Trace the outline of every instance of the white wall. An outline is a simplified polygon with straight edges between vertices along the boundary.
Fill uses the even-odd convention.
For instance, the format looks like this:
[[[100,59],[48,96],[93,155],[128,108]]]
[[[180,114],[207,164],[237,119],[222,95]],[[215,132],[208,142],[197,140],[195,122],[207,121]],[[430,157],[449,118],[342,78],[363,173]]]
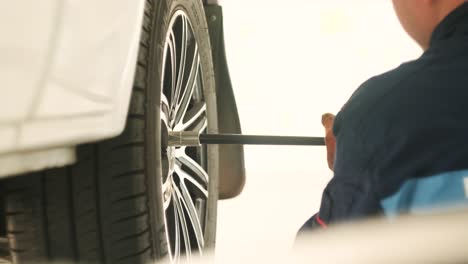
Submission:
[[[325,112],[336,113],[358,86],[368,78],[397,66],[403,61],[415,58],[421,54],[420,50],[403,32],[393,12],[391,1],[376,0],[285,0],[281,1],[237,0],[227,0],[223,2],[225,21],[225,34],[230,70],[244,133],[249,134],[295,135],[302,136],[324,136],[320,121],[321,114]],[[219,203],[218,238],[217,254],[221,261],[235,258],[239,251],[261,255],[273,251],[287,253],[291,247],[297,230],[305,220],[318,210],[322,191],[332,174],[327,170],[324,147],[245,147],[247,184],[241,197]]]

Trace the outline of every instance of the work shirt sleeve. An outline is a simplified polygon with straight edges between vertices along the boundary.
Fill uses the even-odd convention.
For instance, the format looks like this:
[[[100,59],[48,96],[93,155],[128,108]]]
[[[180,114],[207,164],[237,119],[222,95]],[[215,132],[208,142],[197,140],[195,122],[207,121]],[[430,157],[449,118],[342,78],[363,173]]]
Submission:
[[[300,231],[321,228],[326,228],[329,224],[343,221],[347,221],[381,213],[381,207],[374,194],[373,188],[374,180],[372,176],[372,165],[374,156],[375,146],[368,146],[364,139],[369,132],[361,129],[359,120],[352,120],[353,117],[348,116],[344,113],[340,112],[335,118],[334,132],[336,139],[336,155],[334,165],[334,176],[326,187],[322,195],[320,210],[304,224]],[[346,119],[347,126],[342,127],[343,119]]]

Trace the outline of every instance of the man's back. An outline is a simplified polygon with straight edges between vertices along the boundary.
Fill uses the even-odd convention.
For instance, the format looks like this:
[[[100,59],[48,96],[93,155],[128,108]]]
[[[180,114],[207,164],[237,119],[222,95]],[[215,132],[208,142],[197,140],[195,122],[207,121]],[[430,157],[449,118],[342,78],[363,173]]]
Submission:
[[[468,3],[465,3],[442,21],[433,33],[429,49],[418,60],[404,64],[394,70],[369,80],[358,89],[336,117],[334,127],[337,145],[334,167],[335,176],[324,191],[318,222],[333,222],[383,213],[388,215],[467,202],[463,182],[468,174],[468,144]],[[313,218],[308,225],[314,225]]]

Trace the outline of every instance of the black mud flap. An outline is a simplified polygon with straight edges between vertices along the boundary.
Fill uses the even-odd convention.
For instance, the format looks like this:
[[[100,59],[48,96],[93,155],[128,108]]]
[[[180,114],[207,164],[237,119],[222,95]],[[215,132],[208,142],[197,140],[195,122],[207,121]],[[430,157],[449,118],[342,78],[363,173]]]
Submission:
[[[228,133],[241,134],[241,127],[234,94],[228,68],[225,49],[224,39],[222,6],[217,5],[205,5],[205,11],[207,18],[212,49],[213,61],[217,94],[218,119],[219,133]],[[235,197],[239,195],[243,189],[245,182],[244,150],[242,145],[224,145],[220,147],[220,160],[219,199],[227,199]]]

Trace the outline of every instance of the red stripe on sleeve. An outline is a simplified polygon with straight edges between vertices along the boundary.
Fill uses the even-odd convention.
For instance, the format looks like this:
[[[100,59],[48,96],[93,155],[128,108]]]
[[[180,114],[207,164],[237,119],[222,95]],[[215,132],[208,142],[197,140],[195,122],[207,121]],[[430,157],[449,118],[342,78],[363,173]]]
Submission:
[[[323,228],[326,229],[328,227],[326,223],[317,215],[315,219],[316,219],[317,223]]]

